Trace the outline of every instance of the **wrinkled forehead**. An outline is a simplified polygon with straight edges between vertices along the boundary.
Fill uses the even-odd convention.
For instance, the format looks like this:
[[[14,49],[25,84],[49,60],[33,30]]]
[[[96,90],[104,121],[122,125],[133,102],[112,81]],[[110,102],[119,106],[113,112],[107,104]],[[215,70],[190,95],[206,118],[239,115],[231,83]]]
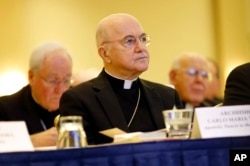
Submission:
[[[113,40],[120,39],[128,35],[131,35],[138,36],[145,32],[144,31],[141,25],[137,19],[129,15],[115,15],[106,20],[106,24],[104,28],[104,31],[105,29],[107,35],[106,37]]]
[[[183,59],[181,62],[181,66],[184,68],[193,68],[201,70],[208,70],[207,62],[203,59],[201,58],[191,58],[189,59]]]

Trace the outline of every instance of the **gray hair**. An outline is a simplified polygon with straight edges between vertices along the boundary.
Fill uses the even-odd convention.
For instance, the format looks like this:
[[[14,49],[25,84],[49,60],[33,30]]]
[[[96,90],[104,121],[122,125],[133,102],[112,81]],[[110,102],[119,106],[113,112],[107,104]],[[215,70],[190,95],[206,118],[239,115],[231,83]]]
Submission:
[[[172,63],[171,68],[172,69],[177,69],[181,68],[181,62],[185,60],[189,60],[195,58],[201,59],[205,62],[207,62],[206,58],[204,57],[200,54],[196,52],[184,52],[182,53],[175,57],[175,58]]]
[[[71,56],[67,50],[66,50],[64,46],[57,42],[46,42],[36,47],[31,54],[29,65],[30,70],[36,71],[39,70],[40,66],[43,61],[45,57],[46,53],[59,49],[62,49],[66,51],[68,56],[72,64],[72,60]]]

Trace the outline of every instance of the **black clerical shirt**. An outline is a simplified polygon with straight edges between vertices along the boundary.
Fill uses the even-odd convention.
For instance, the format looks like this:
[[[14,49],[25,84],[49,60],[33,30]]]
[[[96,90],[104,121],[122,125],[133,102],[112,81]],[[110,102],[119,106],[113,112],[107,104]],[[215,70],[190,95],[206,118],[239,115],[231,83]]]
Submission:
[[[144,95],[142,88],[141,90],[141,85],[139,79],[138,79],[134,81],[129,89],[124,89],[124,82],[126,81],[119,79],[115,78],[106,73],[108,79],[117,97],[118,102],[119,102],[125,118],[128,125],[132,117],[132,121],[129,127],[130,132],[143,131],[151,131],[156,130],[156,127],[152,119],[152,115],[150,114],[149,107],[147,104],[146,99]],[[140,97],[139,101],[138,100],[139,94],[139,88],[140,90]],[[139,102],[138,104],[138,108],[136,109],[137,102]],[[133,118],[133,114],[135,114],[134,116]]]

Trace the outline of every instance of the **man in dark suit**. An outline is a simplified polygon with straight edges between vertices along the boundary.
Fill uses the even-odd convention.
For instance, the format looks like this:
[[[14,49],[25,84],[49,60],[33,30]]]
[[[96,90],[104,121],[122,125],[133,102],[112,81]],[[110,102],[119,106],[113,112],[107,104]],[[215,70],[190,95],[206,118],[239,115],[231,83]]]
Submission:
[[[54,119],[59,113],[59,101],[62,94],[65,91],[70,87],[72,64],[71,57],[64,47],[58,43],[52,42],[46,42],[35,49],[32,54],[30,58],[30,66],[28,74],[29,78],[29,85],[25,86],[19,91],[14,94],[8,96],[4,96],[0,97],[0,121],[25,121],[32,142],[34,147],[49,146],[55,146],[57,139],[57,130],[54,126]]]
[[[65,92],[61,98],[60,105],[61,116],[72,115],[81,115],[83,118],[84,127],[89,144],[98,144],[111,142],[113,140],[98,133],[100,131],[116,127],[127,132],[145,131],[152,131],[165,128],[162,111],[176,107],[182,107],[178,94],[175,90],[164,85],[144,80],[139,78],[140,74],[148,69],[149,59],[149,55],[147,47],[150,41],[150,37],[144,31],[138,20],[134,17],[128,14],[120,14],[122,13],[108,16],[101,20],[97,28],[96,35],[96,42],[99,55],[102,59],[105,67],[98,77],[83,83]]]
[[[247,64],[243,64],[237,67],[232,70],[227,78],[226,83],[224,94],[224,98],[223,105],[237,105],[250,104],[250,81],[249,77],[250,67],[250,63],[245,63]]]

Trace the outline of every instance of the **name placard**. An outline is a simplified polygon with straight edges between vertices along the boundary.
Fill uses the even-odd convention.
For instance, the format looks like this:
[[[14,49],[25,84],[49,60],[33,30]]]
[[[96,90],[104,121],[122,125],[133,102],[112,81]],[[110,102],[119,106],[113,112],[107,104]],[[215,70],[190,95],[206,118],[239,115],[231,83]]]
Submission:
[[[0,152],[8,152],[27,151],[34,151],[34,148],[31,142],[27,129],[26,125],[24,121],[9,121],[7,122],[0,122]]]
[[[196,108],[195,111],[196,117],[198,122],[200,133],[202,138],[206,138],[227,137],[246,136],[250,136],[250,105],[241,105],[239,106],[230,106],[212,107],[208,107]]]

